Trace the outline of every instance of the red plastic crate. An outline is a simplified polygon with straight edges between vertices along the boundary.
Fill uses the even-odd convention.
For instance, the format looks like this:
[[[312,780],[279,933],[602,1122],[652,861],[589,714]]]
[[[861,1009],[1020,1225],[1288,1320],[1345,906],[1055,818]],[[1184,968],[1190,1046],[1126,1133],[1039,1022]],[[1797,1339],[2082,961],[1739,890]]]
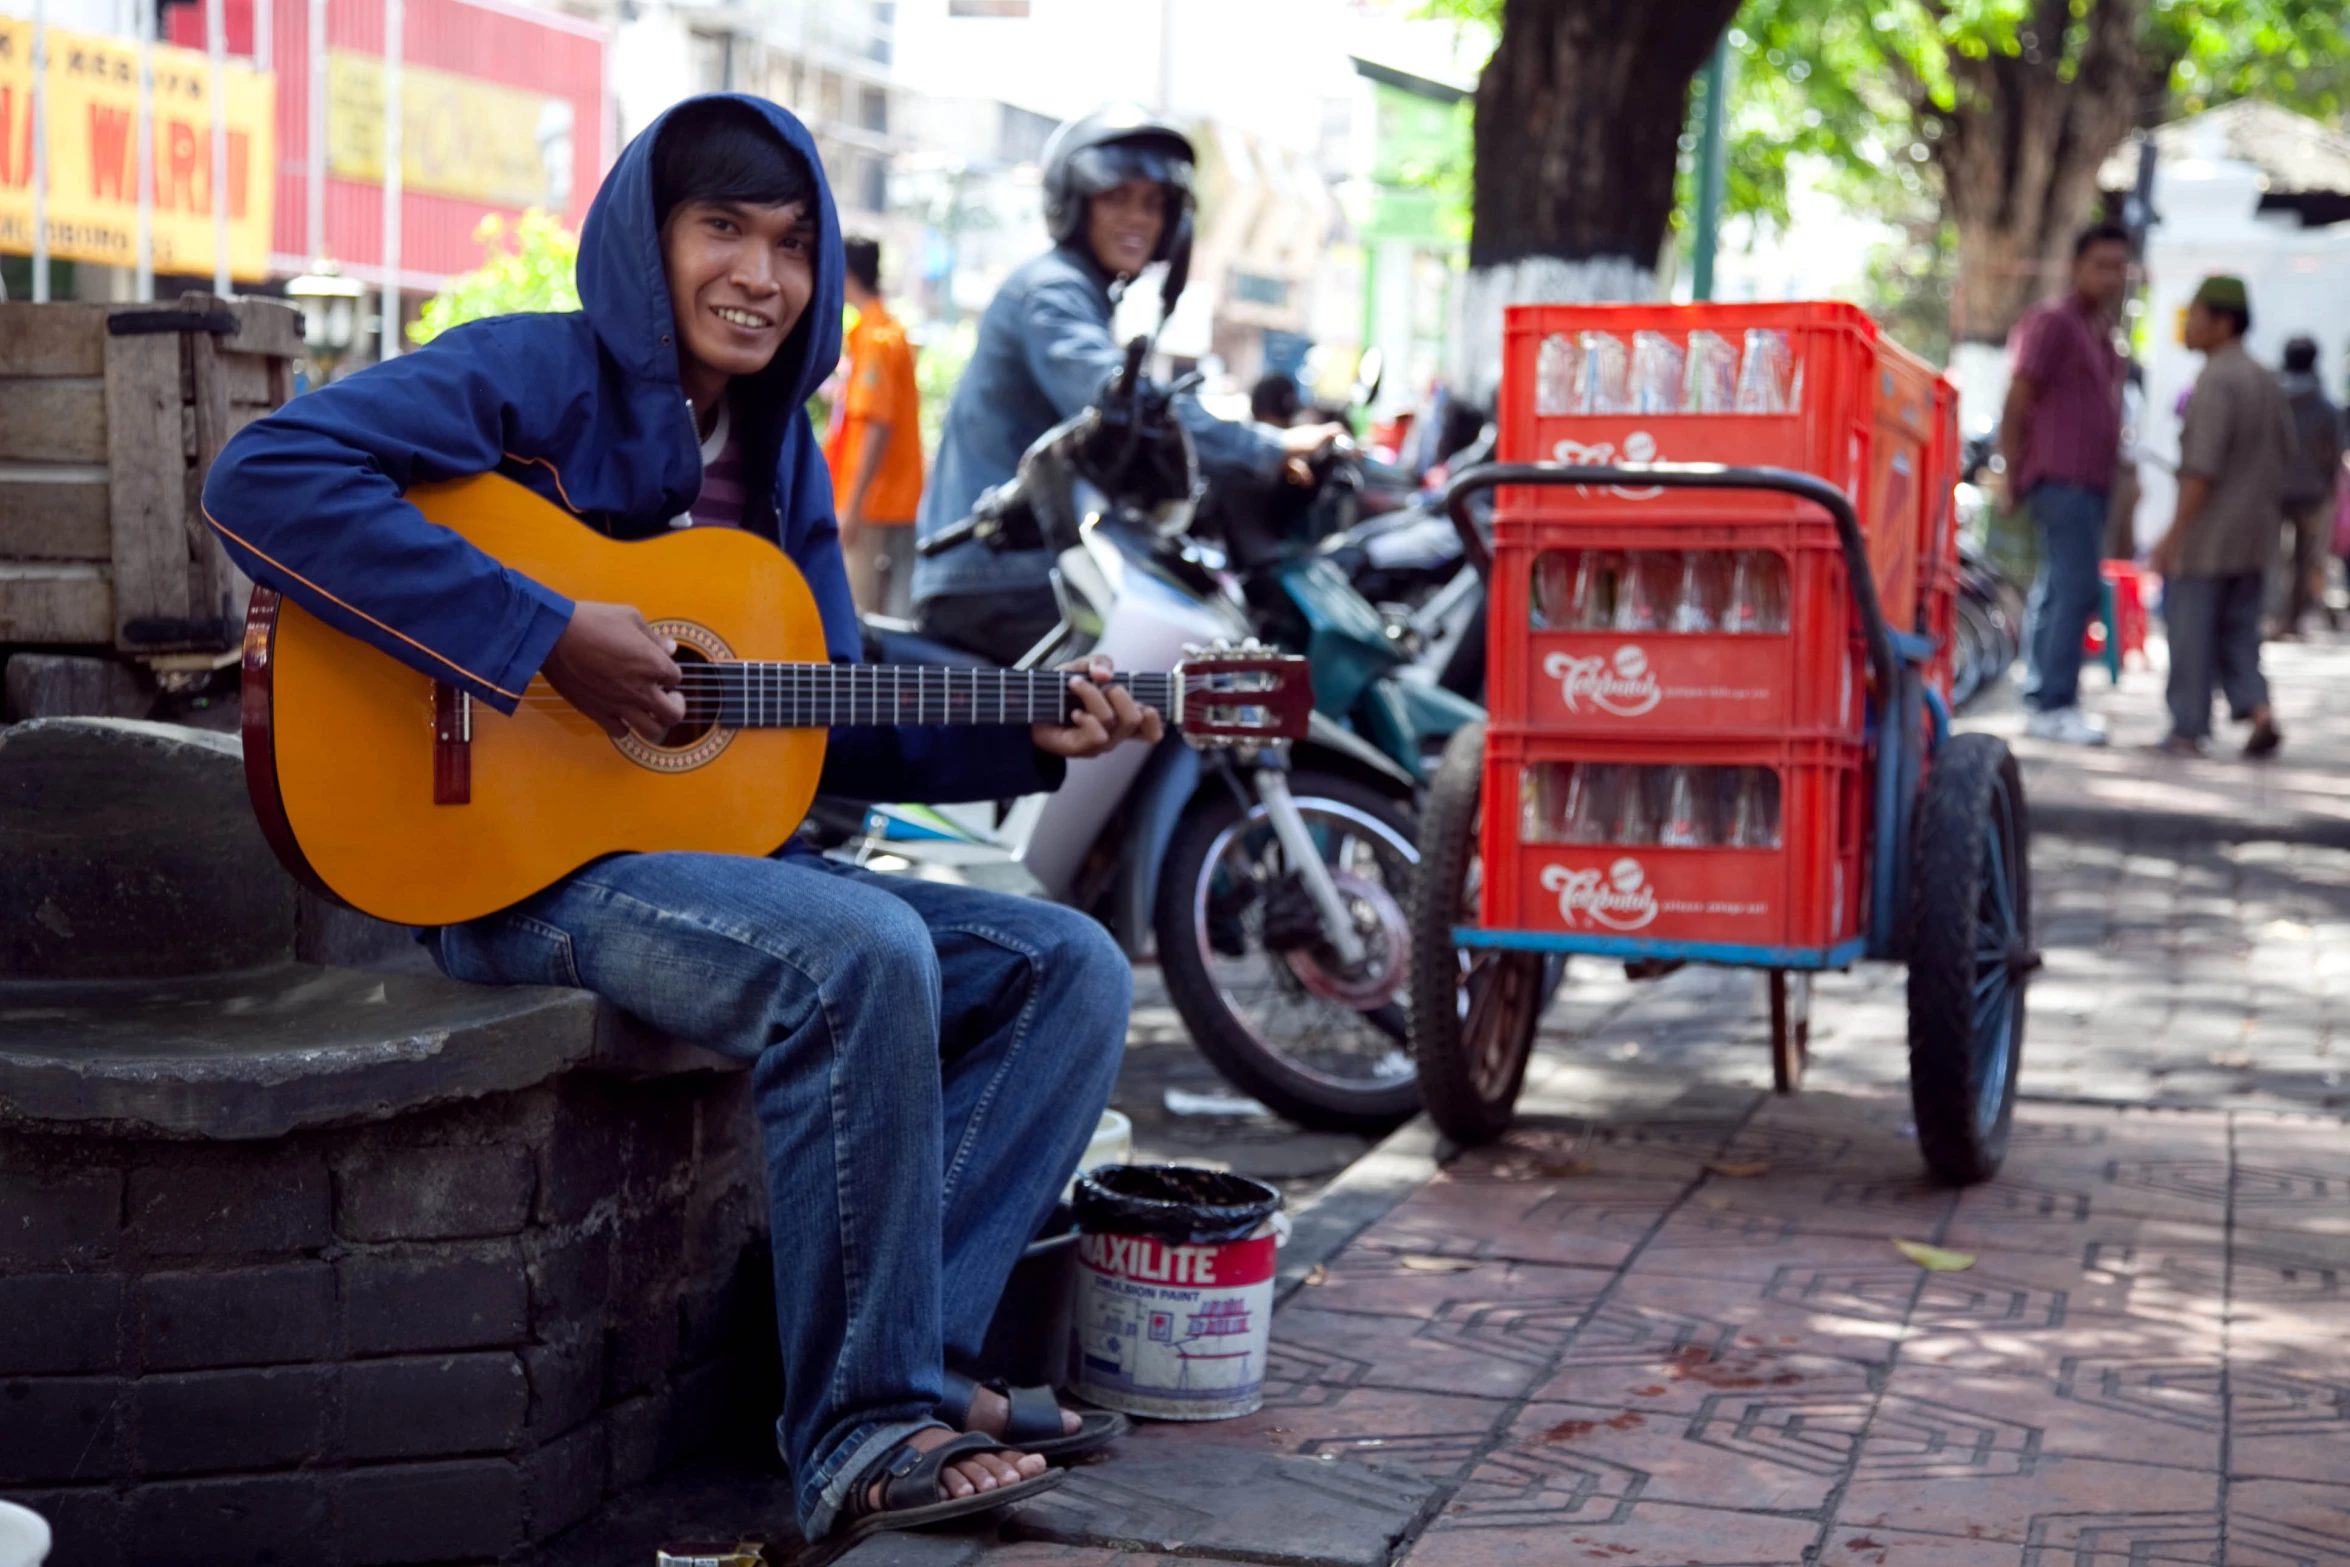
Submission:
[[[1854,938],[1864,928],[1867,893],[1863,753],[1859,747],[1832,741],[1662,746],[1600,743],[1489,729],[1485,755],[1481,920],[1484,929],[1745,947],[1828,949]],[[1522,802],[1528,768],[1547,762],[1769,767],[1779,776],[1781,835],[1776,848],[1675,847],[1525,842]]]
[[[1862,526],[1887,623],[1895,630],[1914,630],[1922,576],[1922,546],[1930,528],[1937,375],[1925,362],[1886,340],[1877,344],[1869,484],[1859,497]]]
[[[1847,303],[1815,303],[1511,307],[1505,314],[1503,378],[1499,406],[1497,457],[1503,461],[1618,462],[1675,461],[1782,467],[1816,475],[1854,494],[1866,480],[1877,357],[1877,329],[1863,312]],[[1543,414],[1537,410],[1541,343],[1557,333],[1610,332],[1630,345],[1636,331],[1660,332],[1685,344],[1691,331],[1711,330],[1738,344],[1752,327],[1784,331],[1801,380],[1799,403],[1787,413],[1677,412]],[[1803,501],[1766,492],[1707,492],[1634,487],[1603,489],[1518,487],[1499,490],[1496,505],[1553,515],[1586,514],[1620,518],[1660,509],[1710,515],[1822,515]]]
[[[1493,722],[1534,732],[1620,738],[1815,735],[1857,740],[1861,734],[1867,679],[1866,656],[1849,595],[1846,564],[1828,526],[1770,522],[1743,528],[1719,524],[1623,529],[1504,519],[1497,523],[1488,655],[1488,703]],[[1553,549],[1636,551],[1700,549],[1774,554],[1786,568],[1787,631],[1749,633],[1548,629],[1534,623],[1534,579],[1541,556]]]

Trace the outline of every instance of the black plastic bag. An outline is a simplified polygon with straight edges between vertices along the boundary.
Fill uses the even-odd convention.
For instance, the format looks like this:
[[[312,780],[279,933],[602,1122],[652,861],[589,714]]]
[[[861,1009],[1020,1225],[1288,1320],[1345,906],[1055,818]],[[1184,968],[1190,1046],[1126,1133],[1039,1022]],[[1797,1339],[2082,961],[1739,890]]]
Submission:
[[[1177,1243],[1219,1243],[1245,1239],[1282,1205],[1282,1193],[1262,1183],[1236,1174],[1174,1165],[1109,1165],[1080,1176],[1073,1205],[1080,1230],[1090,1233],[1139,1234]]]

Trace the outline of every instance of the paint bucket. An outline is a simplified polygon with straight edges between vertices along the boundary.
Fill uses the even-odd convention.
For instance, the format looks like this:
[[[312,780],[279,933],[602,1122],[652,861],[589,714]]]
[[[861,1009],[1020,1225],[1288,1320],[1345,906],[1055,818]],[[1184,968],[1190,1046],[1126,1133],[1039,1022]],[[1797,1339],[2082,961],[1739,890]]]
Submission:
[[[1277,1248],[1287,1233],[1279,1191],[1242,1176],[1186,1167],[1120,1165],[1091,1170],[1078,1183],[1074,1206],[1080,1232],[1070,1360],[1073,1391],[1088,1402],[1130,1414],[1173,1420],[1223,1419],[1253,1412],[1260,1406],[1267,1357]]]

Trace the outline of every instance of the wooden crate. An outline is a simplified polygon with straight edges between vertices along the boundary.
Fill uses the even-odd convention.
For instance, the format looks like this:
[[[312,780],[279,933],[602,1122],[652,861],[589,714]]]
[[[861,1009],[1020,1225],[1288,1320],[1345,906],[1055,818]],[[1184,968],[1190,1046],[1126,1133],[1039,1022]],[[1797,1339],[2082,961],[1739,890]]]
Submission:
[[[235,649],[250,585],[229,561],[205,523],[198,503],[209,466],[232,434],[289,398],[294,357],[302,352],[301,315],[283,302],[187,294],[174,304],[0,303],[0,644],[108,646],[132,655],[205,654]]]

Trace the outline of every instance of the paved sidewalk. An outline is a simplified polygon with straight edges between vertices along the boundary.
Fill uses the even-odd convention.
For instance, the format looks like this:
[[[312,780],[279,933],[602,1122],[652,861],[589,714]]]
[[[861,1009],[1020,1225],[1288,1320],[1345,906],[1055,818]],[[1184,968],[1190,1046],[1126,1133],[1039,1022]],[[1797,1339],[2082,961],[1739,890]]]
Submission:
[[[1165,1559],[1453,1567],[1590,1561],[2035,1567],[2350,1561],[2350,1147],[2338,1125],[2299,1117],[2028,1106],[2003,1178],[1962,1194],[1923,1183],[1903,1101],[1888,1095],[1773,1096],[1702,1088],[1586,1121],[1565,1115],[1554,1072],[1504,1145],[1462,1156],[1332,1259],[1279,1313],[1265,1410],[1209,1426],[1146,1425],[1111,1457],[1006,1521],[1008,1545],[938,1539],[911,1560],[1007,1567],[1132,1567]],[[1898,1237],[1972,1253],[1964,1271],[1927,1271],[1894,1248]]]

